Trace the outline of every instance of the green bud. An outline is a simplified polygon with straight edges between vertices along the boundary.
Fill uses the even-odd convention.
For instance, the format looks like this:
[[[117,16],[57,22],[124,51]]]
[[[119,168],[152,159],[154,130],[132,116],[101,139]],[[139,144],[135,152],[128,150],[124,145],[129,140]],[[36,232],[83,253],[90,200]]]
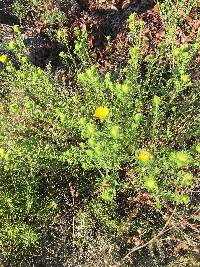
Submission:
[[[189,83],[190,81],[190,76],[186,74],[182,75],[181,76],[181,80],[185,83]]]
[[[61,59],[66,59],[66,53],[63,51],[62,51],[59,53],[59,57],[63,58]]]
[[[102,146],[101,143],[97,142],[96,141],[94,148],[93,147],[95,154],[100,155],[101,154],[101,150]]]
[[[153,54],[150,54],[146,56],[146,61],[149,62],[149,63],[154,61],[155,57]]]
[[[95,126],[90,123],[87,123],[86,128],[87,134],[90,136],[94,134],[95,132]]]
[[[77,104],[79,99],[80,98],[76,95],[72,97],[73,100],[75,104]]]
[[[116,90],[117,92],[121,92],[121,87],[123,86],[119,83],[117,83],[116,86]]]
[[[135,47],[131,47],[130,52],[131,56],[133,57],[137,57],[139,53],[138,49]]]
[[[179,204],[185,204],[185,205],[189,203],[190,201],[190,197],[186,195],[181,195],[175,194],[174,196],[174,200]]]
[[[93,76],[95,71],[96,70],[92,67],[88,69],[87,68],[86,73],[89,78]]]
[[[89,138],[88,140],[88,144],[92,147],[94,147],[95,143],[95,142],[94,138]]]
[[[82,142],[79,144],[80,148],[84,149],[85,148],[85,144]]]
[[[122,91],[126,94],[130,91],[130,87],[127,83],[123,83],[125,84],[122,84]]]
[[[104,201],[111,202],[113,199],[116,193],[115,190],[108,188],[110,189],[108,189],[103,192],[102,192],[101,196]]]
[[[89,169],[89,165],[88,164],[83,162],[82,164],[82,168],[85,170],[88,170]]]
[[[191,186],[193,181],[193,175],[190,173],[185,173],[184,175],[183,173],[181,184],[184,186]]]
[[[50,208],[48,209],[56,210],[58,205],[57,204],[55,201],[52,201],[50,202],[48,207]]]
[[[65,114],[61,112],[60,111],[59,115],[60,118],[61,124],[65,124],[67,120],[67,118]]]
[[[13,66],[12,65],[8,65],[7,67],[6,65],[6,70],[9,72],[13,72],[14,70]]]
[[[134,120],[137,125],[141,120],[142,118],[142,114],[140,113],[136,113],[134,117]]]
[[[86,153],[88,157],[92,159],[94,155],[92,150],[90,149],[86,150]]]
[[[147,190],[151,192],[156,192],[158,190],[158,186],[155,179],[151,177],[145,177],[144,180],[144,185]]]
[[[5,155],[5,150],[2,148],[0,148],[0,156],[2,159]]]
[[[86,125],[86,118],[82,117],[81,119],[80,117],[79,124],[82,126]]]
[[[175,32],[174,28],[169,28],[168,30],[168,34],[171,35],[173,35]]]
[[[20,105],[16,103],[12,104],[10,106],[10,111],[14,113],[15,113],[19,112],[22,108],[21,105]]]
[[[81,44],[77,43],[75,45],[75,50],[78,51],[81,49]]]
[[[63,157],[66,158],[73,156],[72,155],[70,151],[68,150],[64,152],[63,153]]]
[[[28,63],[28,57],[24,56],[21,58],[22,63],[23,62],[24,63]]]
[[[15,49],[15,45],[14,41],[10,41],[8,44],[8,49],[12,50]]]
[[[190,201],[190,197],[187,195],[182,195],[181,201],[182,203],[187,205],[187,203],[188,205]]]
[[[116,139],[118,139],[120,137],[119,128],[118,126],[113,126],[110,131],[112,137]]]
[[[116,151],[119,149],[119,145],[116,143],[115,142],[112,146],[113,150]]]
[[[20,32],[20,30],[19,25],[14,25],[13,28],[14,32],[19,34]]]
[[[173,107],[172,108],[172,112],[176,112],[176,110],[177,110],[175,106]]]
[[[56,34],[58,39],[60,40],[61,39],[65,36],[65,30],[64,29],[62,30],[58,30]]]
[[[10,160],[10,156],[7,152],[4,156],[5,161],[9,161]]]
[[[161,101],[160,97],[159,97],[155,95],[153,99],[153,103],[155,106],[159,106]]]
[[[179,168],[186,166],[188,166],[191,161],[191,158],[189,154],[185,151],[177,151],[179,152],[174,152],[170,155],[172,156],[170,157],[173,162],[176,163]]]
[[[25,108],[29,110],[33,108],[34,106],[33,102],[29,101],[27,101],[25,105]]]

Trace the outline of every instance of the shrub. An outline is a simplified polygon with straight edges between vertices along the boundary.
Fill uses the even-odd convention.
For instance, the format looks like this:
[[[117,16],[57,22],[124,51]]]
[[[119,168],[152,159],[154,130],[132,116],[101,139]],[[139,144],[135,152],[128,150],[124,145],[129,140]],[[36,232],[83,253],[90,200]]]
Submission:
[[[5,244],[27,247],[37,243],[40,236],[37,225],[51,218],[58,209],[60,198],[57,194],[57,179],[62,181],[69,182],[78,177],[80,191],[87,192],[88,202],[91,197],[101,204],[101,197],[108,206],[113,204],[119,193],[128,187],[132,190],[138,189],[149,192],[154,199],[155,205],[159,208],[166,205],[170,202],[187,205],[190,201],[190,197],[185,188],[191,188],[196,178],[195,170],[198,166],[199,154],[199,145],[196,137],[199,132],[198,105],[199,101],[198,85],[191,79],[190,65],[197,52],[199,46],[197,42],[176,46],[172,40],[173,35],[170,29],[166,29],[165,41],[160,43],[155,54],[151,54],[144,58],[144,51],[145,41],[142,36],[143,23],[136,20],[136,14],[131,14],[130,19],[130,35],[134,40],[129,49],[129,60],[127,65],[115,73],[107,72],[101,75],[93,60],[88,61],[89,49],[86,42],[87,32],[76,30],[77,39],[73,53],[67,50],[60,53],[60,57],[66,62],[71,59],[71,71],[75,68],[75,91],[68,88],[52,74],[50,70],[44,70],[31,64],[25,54],[23,41],[19,36],[19,41],[15,44],[10,43],[6,48],[12,52],[16,62],[14,63],[10,55],[1,55],[3,67],[0,73],[2,82],[1,86],[0,127],[0,178],[2,193],[0,199],[1,203],[1,235],[6,242],[0,245],[4,248]],[[132,186],[126,179],[126,168],[134,174],[130,179]],[[109,220],[104,219],[111,229],[117,228],[116,223],[110,224]],[[57,32],[57,37],[61,42],[64,38],[63,32]],[[141,75],[141,70],[145,64],[145,75]]]
[[[35,18],[41,22],[46,26],[52,26],[56,24],[61,25],[65,22],[67,21],[67,19],[65,13],[61,10],[60,5],[56,2],[58,1],[48,0],[25,0],[27,1],[15,0],[17,1],[13,1],[12,7],[12,11],[14,15],[16,15],[19,19],[21,21],[25,20],[30,15],[34,18]]]

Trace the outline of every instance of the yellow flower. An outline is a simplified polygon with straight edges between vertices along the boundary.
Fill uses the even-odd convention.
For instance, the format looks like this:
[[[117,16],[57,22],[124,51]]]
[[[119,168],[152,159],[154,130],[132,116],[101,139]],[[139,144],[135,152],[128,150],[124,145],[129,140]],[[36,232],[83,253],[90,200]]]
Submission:
[[[107,107],[103,106],[99,106],[98,108],[97,106],[95,113],[95,117],[97,117],[97,118],[102,120],[107,118],[109,113],[109,109]]]
[[[0,62],[5,63],[8,57],[6,54],[4,54],[0,56]]]
[[[148,151],[144,150],[141,150],[138,155],[138,159],[142,161],[147,161],[151,159],[151,155]]]

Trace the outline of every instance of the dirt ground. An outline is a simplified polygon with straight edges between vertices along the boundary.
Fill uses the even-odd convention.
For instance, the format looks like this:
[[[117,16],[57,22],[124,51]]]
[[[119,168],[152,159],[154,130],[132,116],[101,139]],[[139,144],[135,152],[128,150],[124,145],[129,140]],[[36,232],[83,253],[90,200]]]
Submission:
[[[67,16],[67,21],[61,25],[54,25],[52,29],[42,20],[34,10],[28,13],[26,17],[21,21],[12,13],[12,0],[0,1],[0,44],[14,39],[14,34],[12,26],[18,24],[21,29],[33,63],[43,68],[50,62],[55,69],[62,67],[59,52],[63,49],[51,33],[51,30],[63,28],[67,30],[68,41],[73,45],[73,34],[75,27],[86,29],[89,32],[88,41],[90,48],[94,53],[101,70],[112,68],[114,64],[124,64],[128,58],[128,47],[131,40],[129,37],[128,20],[131,13],[136,12],[138,16],[137,19],[144,21],[144,25],[143,35],[146,41],[146,45],[144,55],[154,53],[159,42],[164,40],[165,36],[165,28],[160,17],[158,4],[152,0],[77,0],[59,1],[49,0],[51,8],[59,7]],[[187,29],[184,25],[180,25],[177,31],[177,45],[188,43],[196,36],[200,23],[196,16],[200,9],[200,5],[198,10],[193,10],[189,16],[184,17],[187,22]],[[41,255],[48,254],[49,262],[51,261],[51,256],[57,254],[62,255],[62,248],[57,247],[57,243],[60,239],[59,232],[61,228],[65,226],[64,221],[67,218],[63,218],[63,223],[58,226],[55,236],[51,237],[55,243],[53,248],[49,248],[48,240],[44,240],[44,244],[50,252],[41,251]],[[43,265],[40,256],[37,256],[35,261],[40,263],[29,265],[40,267],[49,265]],[[57,257],[51,266],[62,266]],[[144,265],[154,266],[144,258]],[[199,76],[200,72],[196,70],[193,75]],[[107,36],[110,36],[110,45],[108,46]],[[200,62],[200,54],[196,60]],[[53,226],[48,224],[49,230]],[[122,50],[121,43],[125,44]]]

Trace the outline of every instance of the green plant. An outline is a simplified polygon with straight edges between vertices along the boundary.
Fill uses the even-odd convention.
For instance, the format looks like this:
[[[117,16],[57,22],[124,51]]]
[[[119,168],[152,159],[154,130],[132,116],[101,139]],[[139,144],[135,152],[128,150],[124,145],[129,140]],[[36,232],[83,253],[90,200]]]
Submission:
[[[127,221],[117,217],[116,201],[120,193],[125,190],[146,192],[152,197],[155,209],[167,208],[169,204],[187,206],[190,202],[190,191],[197,180],[196,171],[199,166],[199,142],[197,138],[199,131],[199,114],[198,107],[199,99],[198,84],[191,79],[190,67],[199,47],[198,38],[189,44],[175,45],[175,34],[176,22],[172,21],[173,30],[167,28],[165,40],[159,44],[155,54],[150,54],[144,59],[145,41],[142,32],[145,24],[137,19],[135,14],[131,14],[129,21],[130,35],[134,40],[129,49],[129,63],[122,69],[112,72],[100,73],[93,59],[89,59],[90,51],[87,44],[87,31],[75,29],[75,47],[70,47],[64,32],[60,30],[56,33],[58,40],[65,45],[65,50],[60,52],[60,56],[74,78],[75,90],[68,88],[49,71],[34,66],[24,54],[26,49],[18,27],[14,27],[19,40],[15,43],[10,42],[7,47],[7,52],[11,51],[16,59],[15,65],[8,55],[1,56],[3,67],[0,71],[2,94],[0,100],[0,181],[2,189],[0,200],[3,207],[0,214],[2,223],[0,233],[5,241],[13,246],[21,245],[27,248],[38,242],[40,236],[35,220],[40,224],[52,219],[59,207],[61,200],[58,187],[77,179],[80,191],[85,197],[91,213],[102,222],[102,228],[106,228],[109,232],[116,231],[120,232],[120,223],[125,225]],[[133,172],[133,176],[126,180],[127,170]],[[145,64],[145,75],[141,75],[141,69]],[[127,225],[127,231],[137,226]],[[108,216],[111,210],[113,219]]]
[[[12,9],[13,14],[17,16],[21,22],[22,21],[25,20],[29,13],[30,14],[31,14],[44,23],[44,25],[48,26],[48,25],[52,26],[56,24],[61,25],[67,20],[65,13],[62,11],[56,1],[48,0],[29,0],[25,1],[17,0],[13,2]]]

